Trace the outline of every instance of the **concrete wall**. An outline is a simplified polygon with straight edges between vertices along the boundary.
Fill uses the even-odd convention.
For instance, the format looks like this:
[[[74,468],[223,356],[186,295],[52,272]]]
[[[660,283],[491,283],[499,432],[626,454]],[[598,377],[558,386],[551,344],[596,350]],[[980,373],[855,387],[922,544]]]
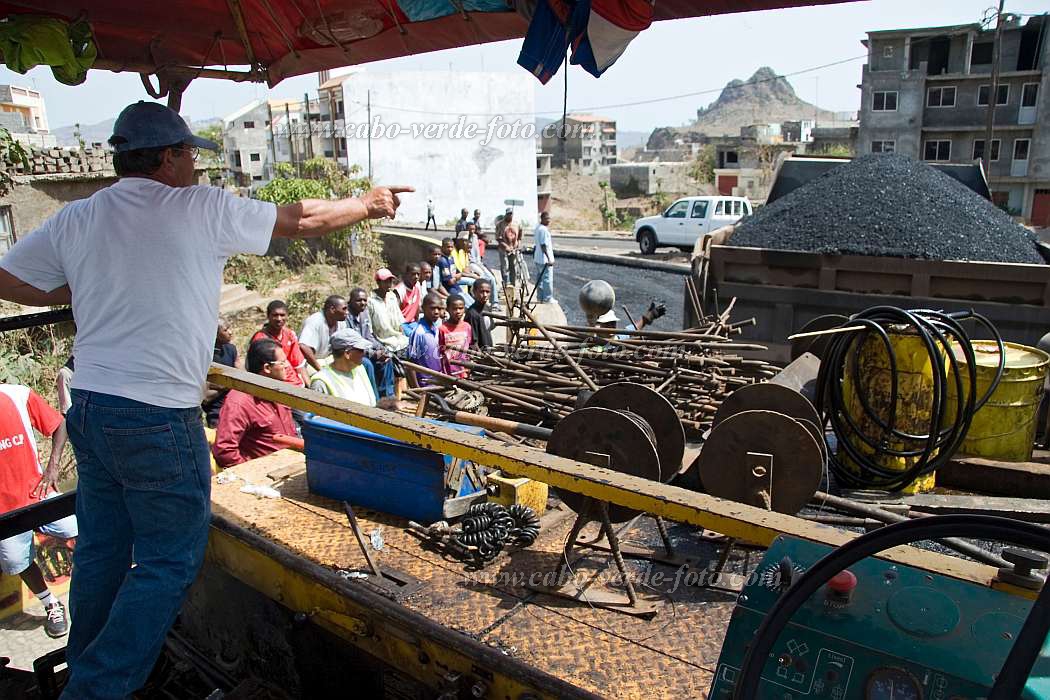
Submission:
[[[691,163],[685,162],[653,162],[644,164],[634,163],[622,163],[609,166],[609,178],[610,186],[619,198],[624,198],[654,194],[658,192],[687,192],[695,189],[695,184],[688,174]]]
[[[0,206],[10,206],[16,240],[24,237],[40,226],[45,220],[55,214],[67,203],[88,197],[97,191],[115,182],[115,175],[93,177],[89,176],[56,176],[32,179],[31,181],[16,185],[6,197],[0,198]]]
[[[874,72],[863,66],[860,120],[857,141],[857,154],[870,153],[872,140],[896,140],[896,152],[921,159],[921,127],[925,104],[924,71],[894,72]],[[872,111],[873,93],[878,91],[898,91],[897,111]]]
[[[365,174],[368,168],[368,140],[351,131],[366,119],[362,107],[370,90],[373,120],[387,127],[387,133],[371,140],[373,178],[376,183],[413,185],[417,193],[403,196],[398,220],[425,222],[427,197],[433,198],[439,224],[458,217],[461,208],[480,209],[486,222],[505,210],[504,199],[522,200],[525,206],[518,208],[518,219],[534,225],[537,220],[537,190],[534,109],[534,78],[526,73],[412,72],[383,73],[364,71],[343,84],[347,115],[347,143],[349,163],[360,165]],[[443,124],[446,130],[443,136],[436,133]],[[497,119],[486,114],[509,115]],[[512,134],[515,120],[519,130]],[[456,115],[459,110],[473,114]]]

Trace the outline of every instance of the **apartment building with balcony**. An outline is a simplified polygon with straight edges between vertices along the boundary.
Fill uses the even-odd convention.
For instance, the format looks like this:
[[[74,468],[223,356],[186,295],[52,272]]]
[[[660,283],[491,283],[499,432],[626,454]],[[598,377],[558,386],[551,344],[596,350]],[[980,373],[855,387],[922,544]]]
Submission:
[[[562,146],[562,120],[549,124],[542,132],[541,148],[543,152],[551,154],[553,165],[560,167],[568,167],[587,173],[608,173],[608,167],[619,162],[616,134],[616,121],[606,117],[588,114],[568,114],[564,121],[566,125],[563,151]]]
[[[969,163],[981,160],[987,147],[991,158],[987,175],[994,200],[1009,212],[1037,225],[1050,226],[1050,77],[1049,66],[1050,23],[1044,15],[1023,20],[1013,15],[1002,15],[998,90],[991,94],[995,29],[973,24],[867,32],[868,61],[862,72],[862,102],[857,140],[857,153],[902,153],[928,162]],[[986,144],[988,112],[994,108],[994,123],[991,144]]]
[[[0,86],[0,125],[8,130],[14,139],[26,146],[41,148],[53,148],[57,146],[56,137],[50,132],[44,99],[38,91],[22,86],[5,84]]]

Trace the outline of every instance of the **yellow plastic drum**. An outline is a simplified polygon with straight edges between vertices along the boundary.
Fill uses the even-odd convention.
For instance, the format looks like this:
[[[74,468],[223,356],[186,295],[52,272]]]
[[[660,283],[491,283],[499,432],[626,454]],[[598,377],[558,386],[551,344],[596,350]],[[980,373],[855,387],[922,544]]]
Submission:
[[[852,347],[848,352],[843,381],[843,394],[846,410],[862,434],[873,440],[879,439],[884,432],[875,421],[868,418],[860,400],[861,395],[865,396],[871,408],[884,423],[889,423],[892,379],[889,357],[882,341],[873,334],[864,334],[853,343],[864,341],[855,361]],[[888,328],[890,341],[897,363],[896,429],[908,434],[925,436],[929,431],[932,414],[933,378],[933,363],[922,340],[913,333],[897,333]],[[875,455],[876,450],[854,436],[838,436],[847,440],[861,452],[872,456],[872,460],[890,470],[905,471],[918,461],[918,457],[900,457],[884,454]],[[935,474],[931,473],[917,479],[904,489],[904,493],[928,492],[935,486]],[[899,451],[921,450],[925,441],[895,440],[887,442],[886,446]],[[853,463],[840,448],[839,459],[848,468],[854,468]],[[859,363],[859,388],[854,381],[854,362]]]
[[[969,430],[958,451],[965,454],[1003,461],[1030,461],[1032,456],[1038,410],[1044,391],[1044,383],[1050,363],[1050,355],[1038,349],[1014,343],[1004,343],[1006,350],[1005,370],[999,384],[987,403],[975,413]],[[976,358],[977,399],[983,396],[994,379],[999,363],[999,352],[996,342],[988,340],[980,340],[971,342]],[[964,384],[969,378],[961,348],[956,347],[953,354],[963,367]],[[954,381],[948,380],[949,406],[954,401],[955,393]]]

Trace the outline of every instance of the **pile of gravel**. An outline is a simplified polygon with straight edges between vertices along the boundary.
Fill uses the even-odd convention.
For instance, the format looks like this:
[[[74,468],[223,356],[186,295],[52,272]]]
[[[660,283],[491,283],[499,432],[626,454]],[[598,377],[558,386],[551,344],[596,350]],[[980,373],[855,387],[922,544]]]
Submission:
[[[956,180],[924,164],[902,155],[866,155],[836,168],[766,206],[739,224],[728,245],[821,253],[868,255],[933,259],[1045,264],[1036,247],[1036,235],[1013,222],[1007,214]]]

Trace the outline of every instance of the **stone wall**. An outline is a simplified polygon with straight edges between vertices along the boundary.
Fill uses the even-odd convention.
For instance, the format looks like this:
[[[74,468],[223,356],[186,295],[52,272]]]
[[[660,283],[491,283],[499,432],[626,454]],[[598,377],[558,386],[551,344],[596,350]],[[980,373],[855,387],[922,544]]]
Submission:
[[[28,167],[20,165],[14,170],[17,175],[37,175],[79,173],[111,173],[113,169],[111,152],[105,149],[88,148],[84,149],[34,149],[29,150]]]

